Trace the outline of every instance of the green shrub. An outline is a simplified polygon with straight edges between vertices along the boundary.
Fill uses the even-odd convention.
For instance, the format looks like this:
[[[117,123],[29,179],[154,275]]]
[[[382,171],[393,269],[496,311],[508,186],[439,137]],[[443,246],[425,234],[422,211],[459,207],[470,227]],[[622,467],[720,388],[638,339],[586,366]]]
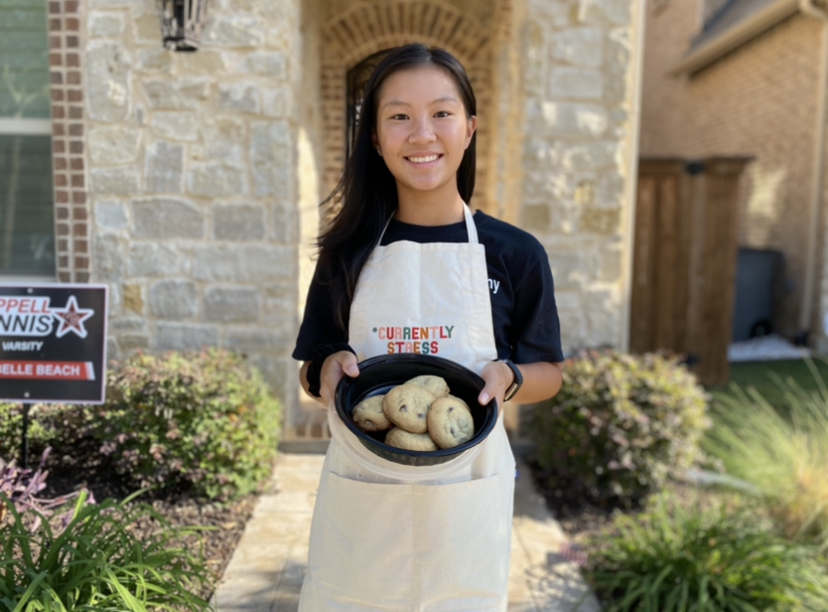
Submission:
[[[58,450],[62,453],[70,452],[78,438],[83,436],[88,426],[88,418],[89,407],[80,405],[44,404],[35,404],[30,406],[28,436],[30,461],[33,456],[40,455],[48,446]],[[0,457],[7,460],[20,459],[23,425],[23,409],[20,404],[0,403]]]
[[[0,494],[0,507],[8,511],[8,519],[0,522],[0,612],[111,610],[138,612],[179,609],[195,612],[209,609],[209,602],[196,594],[208,590],[212,579],[201,552],[182,545],[181,539],[197,531],[193,528],[175,530],[149,505],[132,503],[132,496],[120,504],[108,499],[99,505],[86,504],[85,493],[78,499],[68,522],[62,530],[54,529],[45,516],[40,516],[42,526],[33,533],[27,528],[26,520],[5,495]],[[158,523],[159,529],[143,540],[138,540],[129,528],[137,522],[148,518]]]
[[[828,550],[828,392],[822,383],[820,393],[807,393],[793,383],[778,381],[785,401],[778,409],[772,406],[754,389],[744,390],[736,386],[731,387],[731,394],[720,398],[713,409],[714,425],[705,438],[704,447],[712,455],[718,457],[729,474],[749,483],[757,490],[786,536],[795,539],[804,537],[815,540]]]
[[[281,422],[281,406],[268,389],[259,372],[246,364],[240,355],[214,349],[190,354],[170,352],[161,357],[137,354],[108,373],[106,404],[96,409],[93,419],[93,434],[101,443],[102,452],[111,455],[118,471],[136,478],[144,485],[191,486],[193,495],[225,500],[252,492],[271,473]]]
[[[556,397],[535,407],[531,417],[529,435],[534,443],[537,461],[557,487],[596,501],[628,505],[636,503],[661,486],[672,471],[684,471],[700,458],[699,441],[709,424],[706,414],[707,397],[692,374],[673,357],[651,354],[637,356],[606,350],[585,352],[567,361],[563,369],[563,387]]]
[[[0,457],[8,461],[20,458],[23,427],[23,406],[16,404],[4,403],[0,402]],[[36,417],[43,405],[35,405],[30,407],[30,422],[28,432],[28,440],[33,453],[42,452],[53,440],[55,432]]]
[[[589,557],[585,574],[607,612],[684,612],[811,611],[824,610],[828,596],[828,572],[815,548],[792,543],[774,532],[769,524],[743,508],[721,503],[702,511],[699,507],[685,508],[669,501],[663,495],[658,497],[650,510],[637,516],[619,515],[609,528],[587,541]]]

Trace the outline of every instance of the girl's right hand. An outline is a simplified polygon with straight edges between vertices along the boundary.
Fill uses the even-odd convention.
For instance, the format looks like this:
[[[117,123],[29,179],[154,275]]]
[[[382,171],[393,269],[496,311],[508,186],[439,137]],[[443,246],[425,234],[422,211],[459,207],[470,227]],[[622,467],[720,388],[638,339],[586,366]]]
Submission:
[[[328,405],[333,401],[336,388],[339,382],[345,374],[353,378],[359,375],[357,357],[349,351],[339,351],[327,357],[324,362],[320,374],[320,394],[325,404]]]

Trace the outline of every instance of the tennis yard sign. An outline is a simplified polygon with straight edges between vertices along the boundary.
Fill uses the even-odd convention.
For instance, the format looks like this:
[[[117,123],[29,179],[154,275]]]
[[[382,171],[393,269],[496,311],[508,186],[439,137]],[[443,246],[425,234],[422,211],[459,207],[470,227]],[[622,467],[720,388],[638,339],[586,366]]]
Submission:
[[[103,285],[46,284],[38,286],[26,285],[0,285],[0,400],[29,404],[41,402],[80,403],[100,404],[104,401],[106,355],[107,287]]]

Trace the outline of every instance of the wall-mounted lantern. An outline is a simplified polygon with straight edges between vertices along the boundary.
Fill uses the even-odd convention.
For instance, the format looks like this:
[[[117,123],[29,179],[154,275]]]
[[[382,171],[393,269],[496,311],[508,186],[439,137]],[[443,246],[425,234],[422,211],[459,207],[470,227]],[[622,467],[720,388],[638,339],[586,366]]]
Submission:
[[[164,46],[169,49],[179,51],[193,51],[198,50],[202,26],[205,20],[207,0],[156,0],[161,26]]]

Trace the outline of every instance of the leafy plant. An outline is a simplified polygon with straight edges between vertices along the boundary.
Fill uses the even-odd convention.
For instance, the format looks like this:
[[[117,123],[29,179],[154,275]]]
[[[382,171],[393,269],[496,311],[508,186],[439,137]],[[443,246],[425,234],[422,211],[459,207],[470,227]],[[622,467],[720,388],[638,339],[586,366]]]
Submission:
[[[771,514],[789,538],[814,538],[828,549],[828,390],[816,372],[820,392],[807,393],[793,381],[776,380],[786,401],[781,408],[772,407],[761,394],[753,388],[746,390],[734,385],[729,396],[719,398],[713,413],[715,426],[708,434],[704,444],[710,454],[719,457],[727,473],[751,484],[765,501]]]
[[[180,545],[180,538],[193,533],[195,529],[172,529],[163,517],[146,504],[131,503],[139,492],[120,503],[109,499],[98,505],[86,505],[86,493],[82,493],[76,501],[69,521],[61,533],[54,531],[45,516],[41,516],[42,528],[33,535],[26,527],[24,519],[7,496],[0,494],[0,502],[10,514],[10,519],[0,526],[0,612],[54,611],[59,612],[101,611],[105,610],[139,612],[179,609],[195,612],[209,609],[209,603],[193,593],[202,592],[211,579],[202,554]],[[149,538],[140,541],[130,530],[137,521],[149,519],[157,521],[159,528]]]
[[[252,492],[269,474],[275,457],[281,418],[281,406],[268,389],[259,372],[246,364],[241,356],[225,351],[213,349],[191,354],[172,352],[160,357],[138,354],[110,371],[107,383],[107,403],[96,410],[92,419],[93,435],[100,441],[102,453],[111,455],[118,471],[136,478],[144,485],[178,486],[190,485],[195,496],[224,500]]]
[[[635,504],[660,487],[672,472],[685,470],[701,458],[699,442],[709,423],[706,413],[707,397],[693,375],[673,357],[656,354],[637,356],[607,350],[584,352],[567,361],[563,369],[563,386],[558,395],[548,402],[536,406],[532,414],[529,434],[534,443],[537,461],[558,488],[566,488],[571,494],[628,506]]]
[[[770,525],[745,508],[720,502],[712,508],[684,507],[660,495],[649,510],[637,516],[619,515],[609,529],[588,541],[589,559],[585,573],[607,612],[734,612],[823,610],[828,597],[828,572],[814,548],[788,541],[773,531]]]

